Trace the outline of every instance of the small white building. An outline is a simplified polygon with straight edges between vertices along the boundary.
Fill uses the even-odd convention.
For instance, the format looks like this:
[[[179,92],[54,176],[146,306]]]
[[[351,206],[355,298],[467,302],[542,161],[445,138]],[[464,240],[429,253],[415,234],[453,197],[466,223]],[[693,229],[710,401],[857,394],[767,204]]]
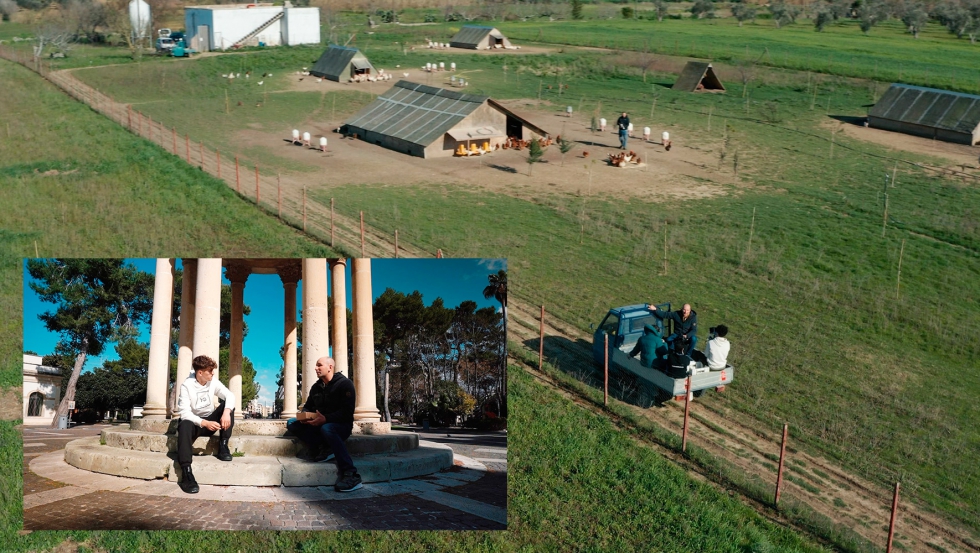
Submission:
[[[23,377],[23,421],[25,425],[49,425],[53,422],[61,395],[61,382],[62,378],[60,369],[42,365],[42,357],[37,355],[24,354]]]
[[[275,6],[270,3],[211,5],[184,7],[187,45],[199,51],[222,50],[244,46],[257,46],[261,44],[266,46],[320,44],[320,11],[317,7],[301,8],[292,6],[287,1],[285,6]]]

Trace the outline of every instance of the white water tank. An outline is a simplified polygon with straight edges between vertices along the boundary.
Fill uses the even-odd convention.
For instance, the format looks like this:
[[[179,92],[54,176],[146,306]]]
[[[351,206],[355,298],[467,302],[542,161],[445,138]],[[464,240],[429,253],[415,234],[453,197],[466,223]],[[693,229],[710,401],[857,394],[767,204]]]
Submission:
[[[129,4],[128,8],[132,31],[132,35],[137,38],[146,38],[150,36],[151,15],[149,4],[143,0],[132,0]]]

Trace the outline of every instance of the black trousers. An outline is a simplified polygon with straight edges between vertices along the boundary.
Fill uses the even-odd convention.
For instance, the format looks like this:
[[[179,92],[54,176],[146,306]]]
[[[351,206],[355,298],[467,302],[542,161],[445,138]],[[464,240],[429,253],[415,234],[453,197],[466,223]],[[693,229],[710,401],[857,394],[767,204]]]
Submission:
[[[196,425],[192,421],[182,419],[178,425],[177,437],[178,441],[178,452],[177,450],[178,461],[181,466],[190,466],[192,462],[192,445],[195,439],[201,436],[209,436],[213,435],[215,431],[205,429]],[[227,429],[220,429],[219,434],[219,440],[226,440],[231,437],[235,419],[234,414],[234,408],[230,413],[231,423]],[[209,416],[202,418],[205,420],[219,422],[224,410],[225,401],[221,400],[217,408]]]

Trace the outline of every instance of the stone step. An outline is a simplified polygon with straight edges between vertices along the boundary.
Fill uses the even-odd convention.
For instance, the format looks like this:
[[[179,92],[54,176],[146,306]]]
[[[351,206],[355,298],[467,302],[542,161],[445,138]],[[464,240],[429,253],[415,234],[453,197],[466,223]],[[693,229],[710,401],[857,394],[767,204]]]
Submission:
[[[335,462],[313,463],[300,460],[292,456],[246,456],[234,458],[232,462],[223,462],[212,456],[195,457],[192,465],[196,480],[201,484],[251,486],[328,486],[336,483],[337,469]],[[65,449],[65,460],[75,467],[100,473],[144,479],[166,478],[178,482],[181,471],[173,455],[166,453],[124,449],[102,445],[98,436],[69,441]],[[364,482],[368,483],[402,479],[431,474],[453,466],[453,453],[450,447],[427,442],[427,446],[401,452],[368,455],[355,458],[354,463]]]
[[[296,437],[269,435],[235,435],[237,424],[229,441],[229,449],[233,452],[243,453],[247,456],[294,456],[306,448]],[[177,435],[111,428],[102,431],[101,439],[109,447],[138,451],[176,453],[177,447]],[[386,434],[374,435],[351,435],[346,442],[349,453],[353,456],[358,456],[409,451],[418,447],[418,435],[412,432],[394,431]],[[217,435],[198,437],[193,444],[193,455],[213,455],[217,453],[219,439]]]
[[[281,436],[286,433],[286,420],[276,419],[243,419],[235,421],[234,433],[240,435],[256,435]],[[175,434],[180,418],[168,419],[145,419],[139,418],[132,421],[130,425],[132,430],[162,434]],[[379,435],[388,433],[391,429],[391,422],[374,422],[354,421],[352,435]]]

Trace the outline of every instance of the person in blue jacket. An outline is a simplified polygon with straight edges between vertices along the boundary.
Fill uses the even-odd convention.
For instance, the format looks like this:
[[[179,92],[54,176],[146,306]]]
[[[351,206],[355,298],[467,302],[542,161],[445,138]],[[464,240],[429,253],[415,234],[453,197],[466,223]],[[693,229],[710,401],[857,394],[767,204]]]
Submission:
[[[662,339],[660,330],[655,326],[647,323],[644,327],[644,333],[638,340],[636,345],[630,353],[630,357],[634,357],[639,353],[641,365],[645,367],[662,370],[664,361],[667,353],[667,347]]]

